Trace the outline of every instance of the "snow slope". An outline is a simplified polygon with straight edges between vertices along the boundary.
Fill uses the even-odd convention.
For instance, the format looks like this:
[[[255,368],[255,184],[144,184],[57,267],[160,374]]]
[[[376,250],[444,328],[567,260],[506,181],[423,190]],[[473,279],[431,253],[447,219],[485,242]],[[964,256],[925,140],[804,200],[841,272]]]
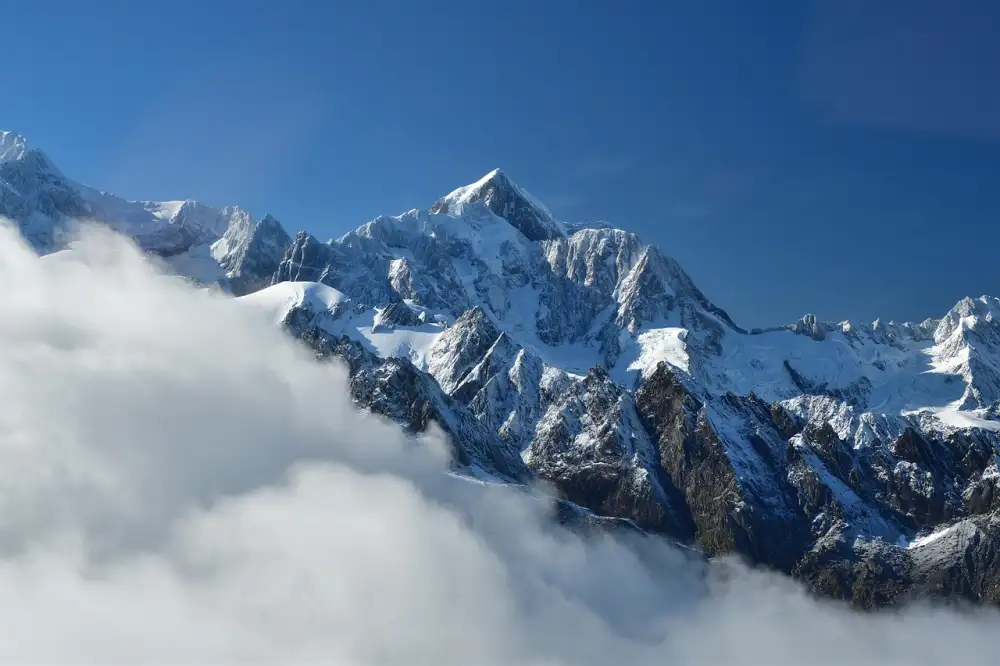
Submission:
[[[324,284],[313,282],[283,282],[242,297],[237,298],[237,302],[276,326],[283,323],[294,310],[303,310],[312,313],[315,322],[323,331],[335,335],[345,335],[354,340],[364,343],[367,348],[381,357],[407,358],[419,367],[426,369],[428,355],[434,343],[444,330],[444,325],[438,322],[420,323],[415,319],[411,324],[386,323],[381,316],[386,308],[363,308],[342,293]]]

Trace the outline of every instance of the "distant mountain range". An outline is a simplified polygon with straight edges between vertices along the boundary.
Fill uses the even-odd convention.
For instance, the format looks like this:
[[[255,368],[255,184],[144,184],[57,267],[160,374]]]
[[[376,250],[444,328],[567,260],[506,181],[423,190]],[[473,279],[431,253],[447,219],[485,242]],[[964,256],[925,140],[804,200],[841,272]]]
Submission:
[[[941,318],[915,323],[826,323],[808,315],[790,325],[746,332],[701,292],[676,261],[632,233],[602,225],[566,225],[499,169],[423,209],[375,219],[326,243],[302,231],[292,236],[270,215],[256,221],[240,207],[216,209],[192,201],[130,202],[70,180],[20,136],[4,131],[0,136],[0,215],[11,219],[41,254],[62,248],[77,221],[98,222],[128,236],[169,270],[204,286],[231,293],[315,350],[319,358],[341,358],[350,368],[352,397],[361,407],[393,418],[413,432],[436,422],[452,436],[458,469],[509,484],[542,478],[572,507],[697,546],[709,556],[732,553],[788,573],[824,594],[869,608],[924,594],[1000,604],[1000,298],[964,298]]]

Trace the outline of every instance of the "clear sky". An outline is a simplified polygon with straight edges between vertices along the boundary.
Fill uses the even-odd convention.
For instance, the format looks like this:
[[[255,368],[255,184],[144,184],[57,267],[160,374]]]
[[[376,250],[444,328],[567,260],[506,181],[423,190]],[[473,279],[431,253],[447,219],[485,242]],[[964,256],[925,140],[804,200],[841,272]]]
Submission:
[[[708,296],[746,327],[788,322],[810,311],[825,319],[916,319],[940,315],[963,295],[1000,294],[1000,4],[991,0],[669,1],[512,0],[485,2],[443,0],[90,2],[33,0],[0,3],[5,56],[0,126],[24,134],[76,180],[135,199],[194,198],[218,205],[238,203],[259,216],[270,211],[291,231],[304,228],[324,238],[340,234],[379,214],[429,206],[435,199],[499,166],[564,220],[605,220],[640,234],[682,262]]]

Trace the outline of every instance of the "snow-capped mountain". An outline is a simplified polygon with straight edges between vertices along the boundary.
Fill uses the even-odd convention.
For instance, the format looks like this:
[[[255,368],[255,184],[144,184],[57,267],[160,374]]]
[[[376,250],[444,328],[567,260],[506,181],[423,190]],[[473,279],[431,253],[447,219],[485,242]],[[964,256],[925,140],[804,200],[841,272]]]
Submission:
[[[790,325],[746,332],[702,293],[676,261],[630,232],[602,225],[567,225],[555,219],[545,206],[498,169],[425,208],[375,219],[325,243],[303,231],[291,238],[269,215],[257,222],[239,208],[212,209],[193,202],[131,203],[69,181],[19,137],[3,134],[0,213],[14,219],[39,251],[55,248],[70,220],[96,220],[128,235],[178,273],[242,297],[237,302],[289,331],[323,358],[339,357],[348,365],[354,401],[417,432],[435,422],[452,437],[457,465],[467,472],[513,483],[540,479],[572,504],[702,548],[708,556],[734,552],[795,575],[820,592],[868,606],[892,602],[910,594],[953,594],[980,601],[1000,601],[1000,299],[964,299],[942,317],[917,324],[822,322],[810,314]]]
[[[825,323],[810,315],[791,325],[745,332],[704,296],[675,261],[622,229],[563,226],[502,172],[497,171],[448,195],[429,208],[376,219],[327,244],[301,232],[291,245],[269,291],[287,290],[284,281],[315,281],[331,286],[368,309],[366,322],[391,310],[393,326],[335,328],[383,357],[403,358],[428,375],[454,400],[453,410],[470,412],[520,456],[532,474],[552,484],[562,496],[599,513],[626,518],[646,529],[697,542],[711,555],[733,551],[799,575],[820,590],[867,605],[886,602],[912,590],[938,589],[996,601],[998,534],[1000,422],[994,421],[1000,340],[996,326],[996,298],[964,299],[941,319],[919,323]],[[965,526],[955,533],[980,535],[948,552],[955,579],[939,580],[922,555],[923,535],[957,522]],[[892,582],[863,578],[874,561],[898,575]]]
[[[75,182],[65,177],[40,150],[30,147],[25,138],[4,130],[0,135],[0,216],[15,222],[25,239],[41,253],[64,247],[80,223],[99,223],[132,238],[145,251],[160,258],[177,273],[206,285],[217,284],[236,293],[244,293],[268,285],[290,239],[278,221],[269,216],[255,223],[246,211],[234,206],[218,209],[189,200],[157,202],[132,202]]]

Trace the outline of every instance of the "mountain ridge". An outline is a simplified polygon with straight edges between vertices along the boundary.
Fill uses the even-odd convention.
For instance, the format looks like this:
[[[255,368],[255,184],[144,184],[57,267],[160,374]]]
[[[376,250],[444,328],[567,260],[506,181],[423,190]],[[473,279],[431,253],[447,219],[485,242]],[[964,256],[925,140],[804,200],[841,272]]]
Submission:
[[[431,205],[427,210],[432,211],[437,207],[452,205],[459,199],[461,205],[476,203],[487,195],[476,194],[489,184],[497,181],[509,183],[508,187],[517,192],[554,221],[555,219],[544,205],[511,179],[506,171],[496,167],[473,184],[457,188]],[[22,160],[27,153],[37,154],[41,162],[59,176],[65,178],[49,157],[40,149],[33,147],[23,136],[8,130],[0,130],[0,163]],[[66,179],[67,183],[83,188],[98,196],[111,197],[123,203],[165,208],[189,206],[193,208],[218,210],[222,212],[230,210],[247,212],[237,206],[228,206],[216,209],[191,199],[156,201],[129,201],[104,191]],[[605,221],[572,223],[559,221],[558,225],[567,235],[584,230],[611,231],[629,234],[639,238],[638,234],[612,225]],[[746,329],[752,333],[767,332],[796,325],[792,323]],[[854,320],[819,320],[826,328],[853,325]],[[907,328],[917,327],[924,322],[890,320],[887,324]],[[266,213],[261,219],[277,222],[273,215]],[[882,320],[877,319],[871,322],[863,321],[862,326],[875,325]],[[0,185],[9,186],[8,180],[0,178]],[[347,235],[357,232],[360,227],[343,234]],[[80,217],[87,220],[86,210]],[[963,300],[973,300],[974,297],[966,297],[955,304]],[[6,214],[10,219],[17,219],[14,215]],[[94,221],[108,223],[104,219]],[[985,295],[978,298],[993,298]],[[804,318],[814,316],[807,313]],[[0,213],[6,212],[0,206]],[[419,211],[415,208],[410,213]]]

